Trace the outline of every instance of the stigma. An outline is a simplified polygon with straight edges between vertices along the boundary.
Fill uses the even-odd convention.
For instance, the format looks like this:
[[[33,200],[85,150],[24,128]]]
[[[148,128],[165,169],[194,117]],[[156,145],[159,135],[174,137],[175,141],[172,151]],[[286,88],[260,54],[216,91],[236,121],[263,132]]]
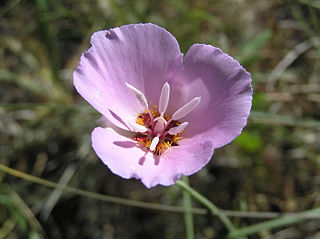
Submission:
[[[127,87],[136,97],[141,104],[146,110],[142,113],[141,113],[135,118],[128,121],[128,125],[133,132],[135,132],[133,139],[149,151],[156,155],[160,155],[170,147],[179,145],[178,141],[182,138],[181,134],[190,122],[180,122],[183,118],[192,112],[200,103],[202,97],[196,97],[192,99],[173,113],[172,115],[166,114],[170,97],[170,86],[167,81],[162,87],[158,105],[150,107],[144,94],[133,86],[128,83],[125,83]]]

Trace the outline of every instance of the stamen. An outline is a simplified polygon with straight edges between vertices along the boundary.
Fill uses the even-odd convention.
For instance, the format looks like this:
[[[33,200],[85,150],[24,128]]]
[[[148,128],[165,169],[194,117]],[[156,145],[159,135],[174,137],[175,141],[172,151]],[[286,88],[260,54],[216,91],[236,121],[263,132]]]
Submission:
[[[170,90],[170,86],[167,81],[163,86],[162,89],[159,101],[159,112],[161,115],[162,118],[167,108],[169,100]]]
[[[149,151],[154,151],[156,147],[159,142],[159,137],[154,137],[151,143],[149,149],[151,150]]]
[[[138,124],[137,123],[132,121],[128,121],[129,126],[131,127],[133,131],[138,132],[144,133],[145,132],[148,130],[145,126]]]
[[[195,107],[199,105],[201,98],[202,97],[195,97],[190,101],[179,109],[172,115],[172,119],[175,120],[179,120],[184,117],[192,111]]]
[[[171,135],[174,135],[179,133],[184,130],[189,123],[187,122],[185,122],[181,124],[180,125],[169,129],[168,133]]]
[[[133,86],[126,82],[125,83],[128,89],[130,89],[135,95],[142,105],[147,109],[148,109],[148,104],[146,98],[142,92],[137,89]]]

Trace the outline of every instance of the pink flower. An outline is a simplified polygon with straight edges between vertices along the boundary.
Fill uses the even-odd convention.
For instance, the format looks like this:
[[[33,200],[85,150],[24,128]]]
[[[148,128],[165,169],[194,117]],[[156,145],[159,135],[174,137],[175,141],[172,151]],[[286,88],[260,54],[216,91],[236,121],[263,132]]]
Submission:
[[[82,55],[80,62],[73,75],[75,86],[80,95],[104,116],[103,120],[104,127],[96,127],[92,133],[92,146],[96,153],[112,172],[124,178],[139,178],[145,186],[149,188],[159,184],[167,186],[172,184],[183,175],[190,175],[198,171],[209,162],[215,149],[219,148],[229,143],[240,134],[247,121],[252,101],[252,91],[250,74],[235,60],[217,48],[209,45],[199,44],[193,44],[184,57],[175,38],[164,29],[153,24],[133,24],[94,33],[91,39],[91,48]]]

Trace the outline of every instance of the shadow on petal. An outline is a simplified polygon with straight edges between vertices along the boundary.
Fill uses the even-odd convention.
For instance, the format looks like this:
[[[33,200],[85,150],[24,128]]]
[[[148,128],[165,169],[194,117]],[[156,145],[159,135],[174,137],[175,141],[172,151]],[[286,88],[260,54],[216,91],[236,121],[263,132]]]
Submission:
[[[136,147],[136,143],[131,141],[115,141],[112,143],[123,148],[131,148]]]
[[[160,161],[160,156],[156,155],[153,156],[154,160],[154,163],[157,167],[159,165]]]
[[[140,158],[138,163],[140,163],[138,164],[142,166],[144,163],[146,159],[145,155]]]
[[[116,120],[123,125],[128,129],[129,129],[129,128],[125,122],[115,113],[111,110],[109,109],[110,114],[114,117],[115,121]]]

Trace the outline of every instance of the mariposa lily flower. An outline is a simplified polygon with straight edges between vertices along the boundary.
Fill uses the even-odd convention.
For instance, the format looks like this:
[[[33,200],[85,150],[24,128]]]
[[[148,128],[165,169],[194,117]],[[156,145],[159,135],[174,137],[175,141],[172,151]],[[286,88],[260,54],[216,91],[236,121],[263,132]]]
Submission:
[[[215,149],[219,148],[229,143],[239,135],[246,124],[252,101],[251,75],[236,61],[218,48],[209,45],[199,44],[193,44],[184,57],[175,38],[166,30],[154,24],[132,24],[94,33],[91,39],[91,47],[81,57],[80,62],[73,75],[75,87],[81,96],[103,115],[102,123],[103,127],[96,127],[92,133],[92,146],[96,153],[103,162],[112,172],[126,179],[133,178],[140,179],[145,186],[149,188],[159,184],[167,186],[172,184],[183,175],[191,175],[198,171],[209,162]]]

